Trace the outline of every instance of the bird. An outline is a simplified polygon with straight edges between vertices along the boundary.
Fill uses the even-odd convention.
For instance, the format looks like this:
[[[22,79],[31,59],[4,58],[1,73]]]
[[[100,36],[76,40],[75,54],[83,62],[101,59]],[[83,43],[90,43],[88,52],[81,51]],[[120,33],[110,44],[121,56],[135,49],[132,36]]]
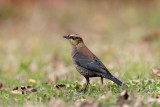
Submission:
[[[84,88],[84,92],[86,92],[88,85],[89,83],[90,85],[90,78],[93,77],[100,77],[101,79],[101,83],[103,86],[103,78],[108,79],[112,81],[118,85],[124,87],[126,87],[126,84],[122,82],[112,75],[109,71],[96,55],[95,55],[88,49],[83,40],[79,34],[70,34],[62,37],[66,38],[65,39],[69,40],[70,43],[72,47],[72,52],[71,54],[73,62],[75,66],[75,67],[80,74],[86,79],[86,84]]]

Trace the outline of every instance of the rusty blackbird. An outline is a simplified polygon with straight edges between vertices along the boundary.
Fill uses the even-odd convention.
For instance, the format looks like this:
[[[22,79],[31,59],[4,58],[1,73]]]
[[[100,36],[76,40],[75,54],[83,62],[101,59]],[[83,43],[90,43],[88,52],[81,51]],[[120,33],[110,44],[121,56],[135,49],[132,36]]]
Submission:
[[[99,59],[88,49],[84,43],[82,38],[77,34],[71,34],[63,37],[66,39],[68,39],[72,46],[72,58],[75,66],[78,72],[85,77],[87,83],[84,89],[84,93],[85,92],[90,81],[89,80],[90,77],[99,77],[101,78],[101,82],[103,85],[103,78],[109,79],[110,80],[114,82],[118,85],[123,87],[126,86],[125,83],[122,82],[112,75],[109,71]]]

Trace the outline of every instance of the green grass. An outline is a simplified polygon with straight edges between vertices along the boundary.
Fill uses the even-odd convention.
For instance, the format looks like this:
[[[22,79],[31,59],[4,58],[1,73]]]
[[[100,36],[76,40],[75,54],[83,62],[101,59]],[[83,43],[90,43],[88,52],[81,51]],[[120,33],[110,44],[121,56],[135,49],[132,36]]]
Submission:
[[[26,54],[20,49],[13,50],[11,53],[14,60],[10,59],[7,54],[1,54],[0,69],[1,67],[0,78],[0,82],[4,85],[0,91],[0,104],[4,106],[17,105],[21,106],[25,106],[30,101],[33,105],[46,106],[50,106],[50,102],[53,98],[60,99],[69,105],[75,104],[79,102],[81,103],[85,101],[93,101],[98,102],[100,106],[104,107],[108,105],[109,106],[114,106],[119,105],[117,102],[118,98],[123,90],[123,89],[112,82],[106,79],[103,87],[100,83],[100,79],[91,79],[91,83],[88,88],[87,92],[84,94],[82,90],[84,86],[81,84],[82,77],[74,68],[69,54],[70,49],[68,44],[67,48],[63,50],[63,48],[59,47],[60,54],[56,53],[58,49],[51,43],[46,44],[48,47],[43,46],[44,44],[40,45],[40,47],[37,47],[37,50],[28,50],[31,51],[27,57],[22,57]],[[143,56],[143,53],[137,54],[137,57],[133,52],[132,54],[128,53],[128,49],[125,45],[121,44],[122,45],[113,48],[111,53],[101,57],[101,52],[97,52],[97,57],[98,55],[107,66],[108,61],[113,63],[112,67],[108,69],[113,73],[119,76],[116,76],[126,83],[128,87],[128,92],[130,96],[131,100],[131,105],[137,102],[137,98],[141,98],[143,102],[145,102],[144,106],[151,106],[155,107],[159,105],[155,102],[148,105],[146,99],[152,98],[156,99],[159,94],[160,80],[155,81],[152,72],[152,67],[159,64],[158,60],[157,49],[153,50],[154,52],[149,54],[153,54],[152,60],[149,61],[147,60],[148,56]],[[71,72],[67,75],[63,75],[56,81],[52,83],[47,83],[49,74],[46,70],[47,66],[51,67],[52,72],[56,72],[56,70],[60,68],[54,68],[53,64],[58,61],[61,63],[65,64],[66,70],[68,67]],[[33,85],[37,92],[32,92],[24,94],[14,94],[9,91],[18,86],[23,86],[25,85]],[[64,84],[66,88],[59,89],[55,88],[57,84]],[[118,49],[123,45],[125,52]],[[35,83],[30,82],[29,79],[32,79],[36,81]],[[34,62],[36,69],[32,68],[31,67]],[[152,45],[157,46],[157,42],[153,42]],[[48,46],[54,46],[52,48]],[[105,52],[105,48],[102,52]],[[53,54],[47,54],[51,52]],[[96,82],[93,80],[98,80]],[[140,50],[138,50],[138,48],[136,52]]]
[[[140,106],[149,107],[159,107],[160,103],[157,101],[153,102],[149,102],[150,99],[159,100],[160,98],[160,79],[154,80],[152,69],[160,67],[160,39],[155,38],[154,35],[160,35],[159,31],[160,21],[160,6],[158,1],[156,6],[153,0],[153,4],[151,6],[149,2],[145,2],[142,6],[139,1],[135,4],[132,0],[130,4],[121,2],[119,6],[117,1],[113,4],[109,2],[98,2],[92,3],[83,1],[83,2],[64,3],[64,8],[53,8],[40,5],[22,9],[16,6],[17,10],[12,9],[12,7],[0,8],[0,22],[1,26],[0,37],[0,83],[4,84],[0,90],[0,106],[4,107],[13,106],[39,106],[37,107],[54,106],[60,107],[60,103],[63,106],[80,104],[82,106],[88,103],[91,107],[94,102],[103,107],[109,106],[114,107],[121,106],[117,101],[124,89],[109,80],[105,80],[103,87],[100,83],[100,79],[98,78],[91,79],[91,83],[88,88],[87,92],[84,94],[82,90],[84,86],[82,81],[83,77],[76,71],[73,65],[70,54],[71,52],[71,45],[61,37],[71,31],[81,34],[88,48],[99,57],[113,75],[114,75],[122,81],[126,83],[128,87],[129,99],[124,103],[133,107],[137,102],[139,104],[144,103]],[[10,92],[17,86],[21,87],[26,85],[33,85],[37,92],[28,92],[25,94],[14,94]],[[57,89],[56,86],[60,84],[65,85],[62,89]],[[145,37],[152,38],[147,41],[145,41]],[[52,79],[53,83],[50,83],[50,79]],[[35,80],[35,83],[30,80]]]
[[[53,84],[44,84],[46,83],[35,84],[33,85],[38,91],[34,93],[26,94],[14,94],[10,93],[10,89],[1,90],[0,93],[1,105],[5,106],[12,105],[23,105],[27,102],[30,101],[35,103],[42,103],[46,105],[47,105],[50,100],[54,97],[54,98],[58,98],[62,99],[70,104],[72,104],[77,101],[81,101],[83,97],[83,99],[91,99],[95,100],[99,102],[101,106],[111,105],[115,105],[117,100],[117,98],[122,90],[121,87],[109,82],[110,83],[105,83],[104,86],[100,86],[99,84],[89,85],[87,92],[84,94],[82,90],[83,89],[81,85],[80,86],[79,81],[78,81],[73,82],[65,80],[67,81],[59,81]],[[128,88],[128,92],[136,97],[140,95],[140,96],[144,96],[141,98],[150,97],[156,97],[158,94],[160,83],[160,81],[156,82],[152,82],[152,80],[137,80],[133,81],[134,80],[127,82]],[[55,88],[55,84],[56,86],[58,84],[64,84],[66,85],[66,89],[63,89],[59,90]],[[110,99],[101,99],[101,97],[108,94],[108,92],[111,92],[112,95],[108,98]]]

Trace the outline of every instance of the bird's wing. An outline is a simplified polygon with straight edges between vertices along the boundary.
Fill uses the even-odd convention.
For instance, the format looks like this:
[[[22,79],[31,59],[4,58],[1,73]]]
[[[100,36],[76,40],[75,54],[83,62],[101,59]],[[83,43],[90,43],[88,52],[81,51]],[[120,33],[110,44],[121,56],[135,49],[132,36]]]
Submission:
[[[91,71],[92,71],[97,74],[104,74],[111,75],[111,74],[108,70],[98,58],[97,57],[93,58],[95,59],[89,58],[79,53],[77,54],[76,55],[76,59],[75,60],[76,64]]]

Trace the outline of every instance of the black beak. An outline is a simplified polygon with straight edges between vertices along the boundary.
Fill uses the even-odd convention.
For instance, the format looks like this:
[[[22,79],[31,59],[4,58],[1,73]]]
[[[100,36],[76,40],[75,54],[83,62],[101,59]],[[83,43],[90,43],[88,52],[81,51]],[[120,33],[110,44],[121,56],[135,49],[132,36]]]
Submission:
[[[62,36],[66,39],[70,39],[70,38],[69,34],[68,36]]]

